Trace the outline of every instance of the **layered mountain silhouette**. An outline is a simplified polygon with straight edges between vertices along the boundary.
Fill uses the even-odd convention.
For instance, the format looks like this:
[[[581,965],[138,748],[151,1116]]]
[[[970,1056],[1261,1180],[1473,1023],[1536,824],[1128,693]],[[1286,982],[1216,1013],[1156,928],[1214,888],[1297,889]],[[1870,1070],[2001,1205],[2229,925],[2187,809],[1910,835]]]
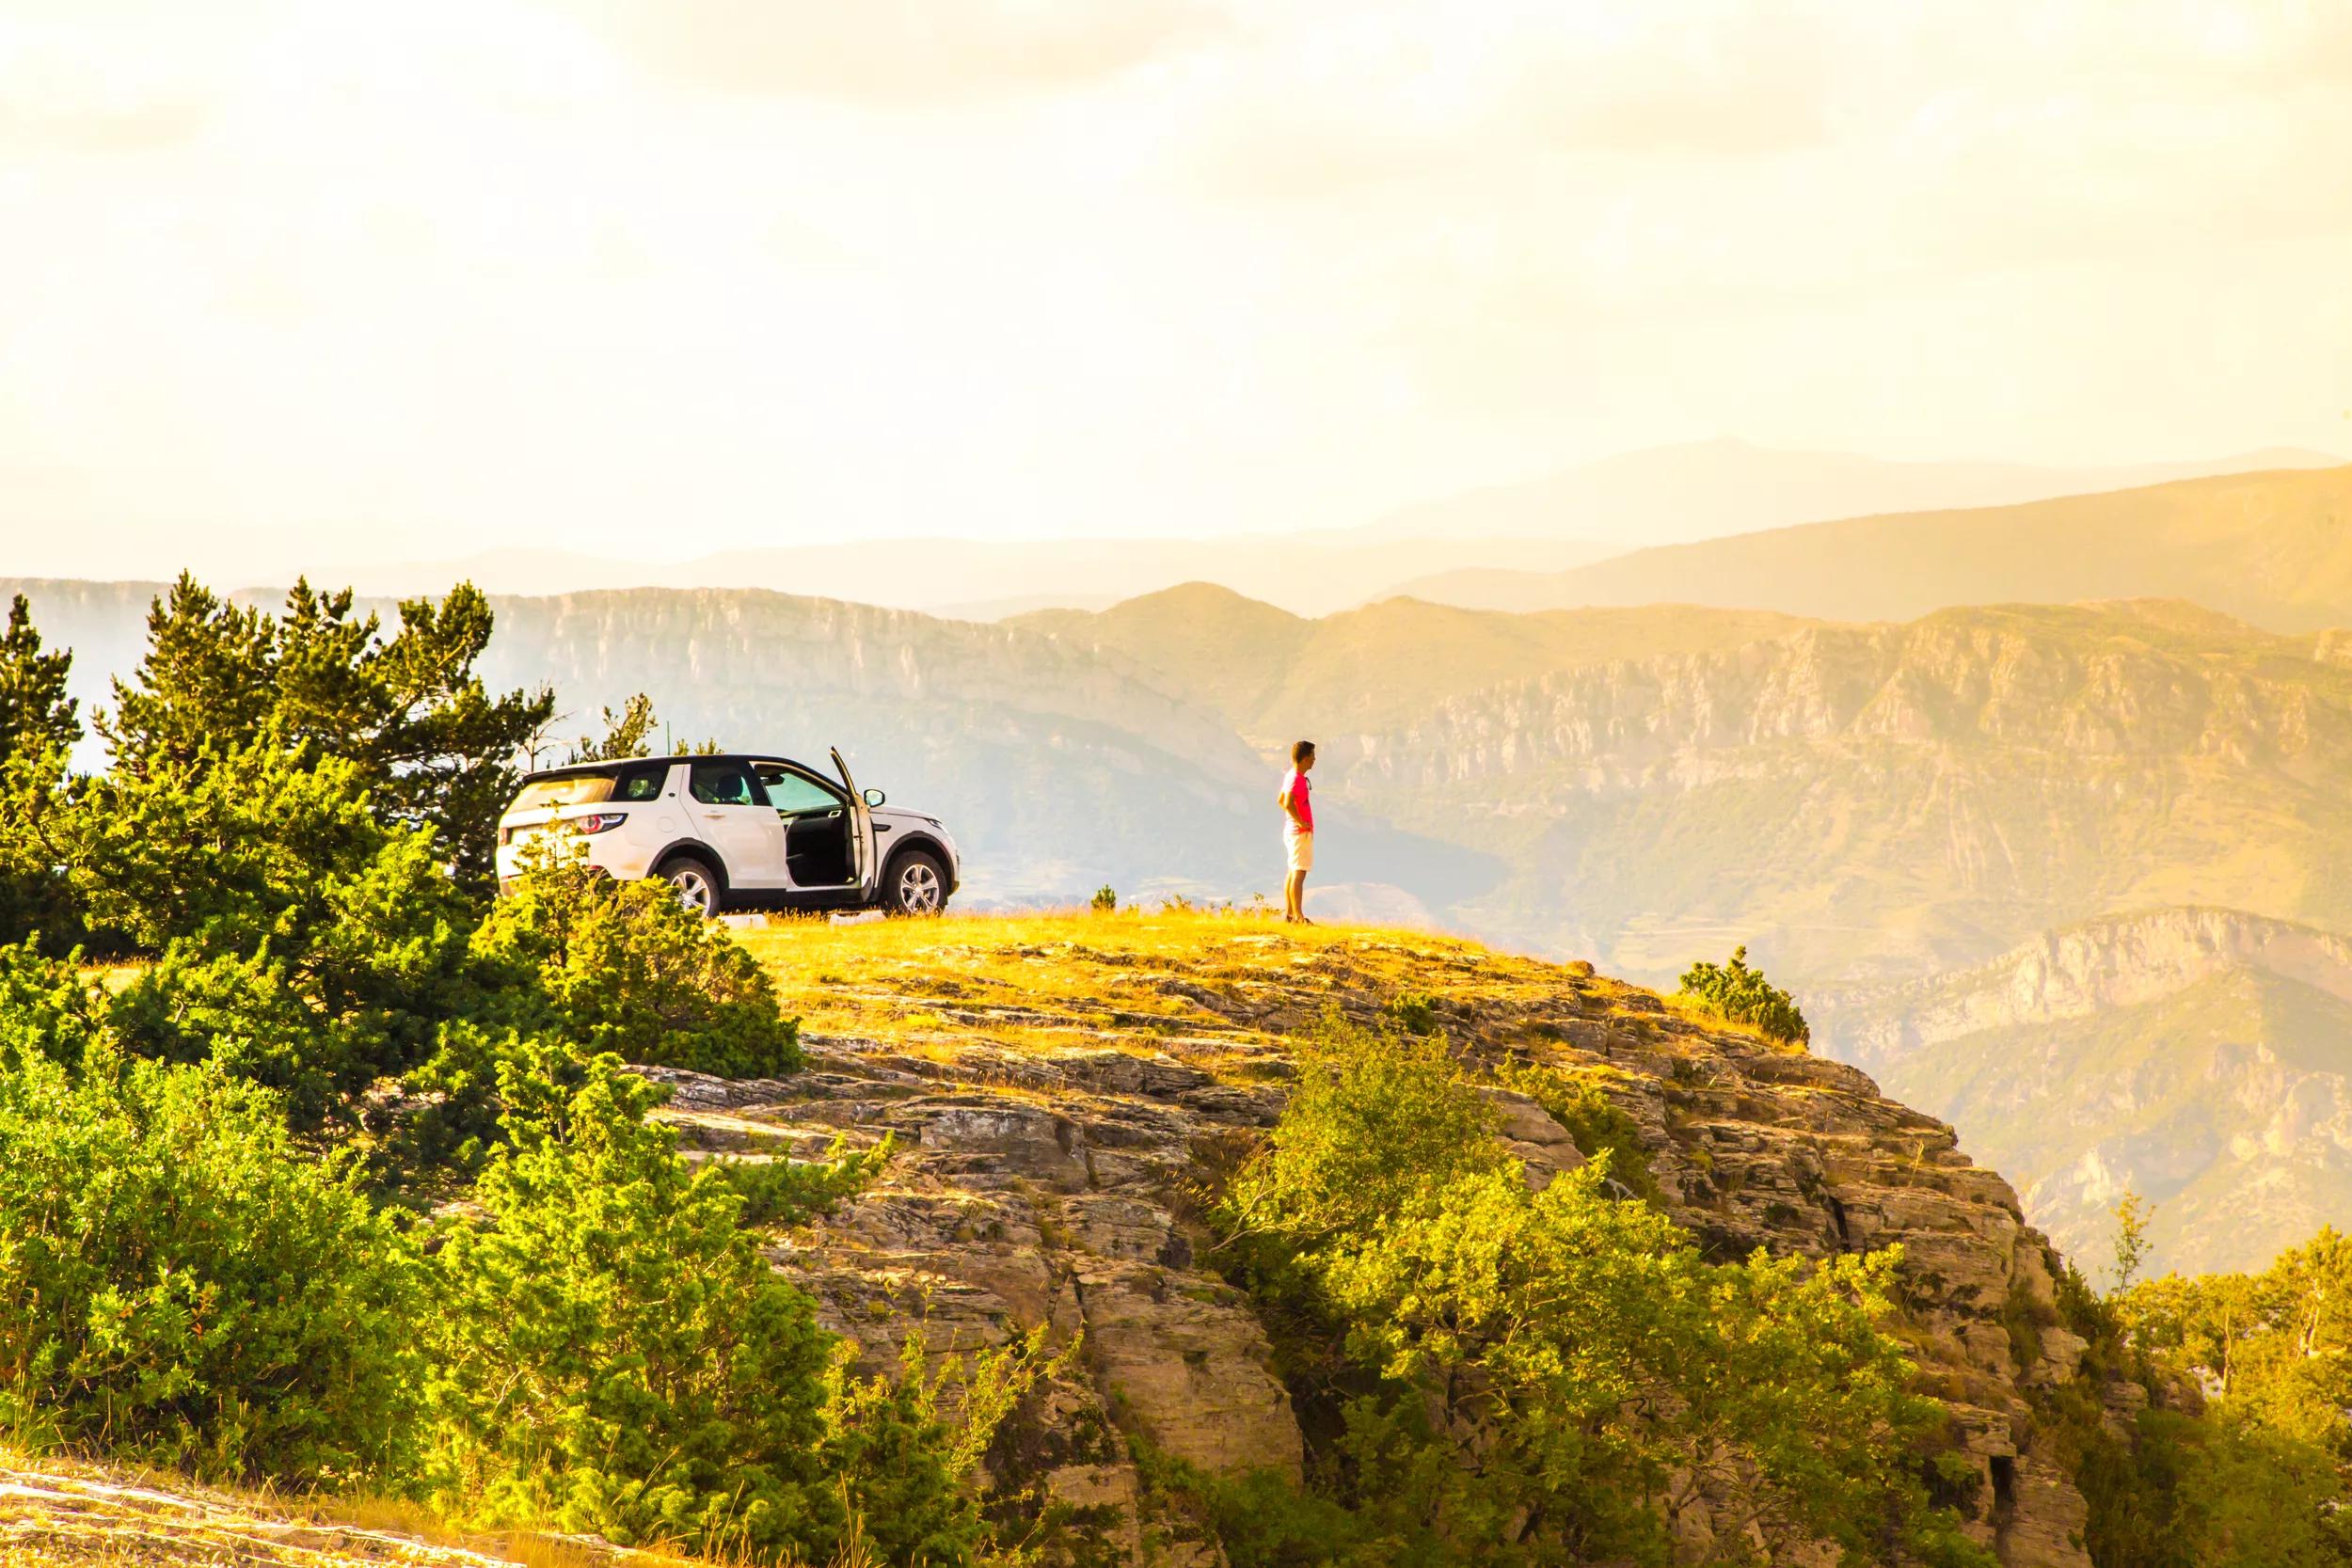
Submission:
[[[1486,487],[1401,509],[1362,530],[1369,538],[1582,538],[1623,548],[1679,543],[1835,518],[2003,505],[2229,473],[2337,466],[2343,458],[2300,449],[2272,448],[2201,462],[2062,468],[1994,462],[1900,462],[1850,453],[1771,449],[1736,438],[1657,447],[1585,464],[1523,483]]]
[[[1564,572],[1457,570],[1406,582],[1397,591],[1466,607],[1518,610],[1679,601],[1841,620],[1901,620],[1957,605],[2138,597],[2184,597],[2272,629],[2305,630],[2352,622],[2352,466],[2227,475],[2010,506],[1856,517],[1639,551]]]
[[[509,548],[444,561],[310,562],[312,577],[382,594],[431,593],[463,578],[492,592],[531,595],[637,587],[758,588],[985,620],[1048,608],[1096,610],[1183,581],[1207,581],[1305,615],[1323,615],[1398,594],[1489,608],[1534,609],[1579,603],[1721,602],[1710,594],[1642,591],[1636,597],[1563,598],[1519,576],[1563,572],[1644,546],[1729,535],[1822,519],[2018,502],[2209,474],[2332,466],[2341,458],[2285,448],[2196,463],[2076,469],[1992,463],[1900,463],[1840,452],[1772,450],[1731,439],[1658,448],[1575,467],[1534,482],[1483,488],[1402,509],[1363,527],[1184,538],[867,539],[731,549],[666,562],[623,561],[556,549]],[[2060,598],[2177,590],[2105,587],[2067,592]],[[1835,615],[1914,614],[1899,610],[1799,610]],[[2033,598],[2042,594],[2011,592],[1986,597]]]

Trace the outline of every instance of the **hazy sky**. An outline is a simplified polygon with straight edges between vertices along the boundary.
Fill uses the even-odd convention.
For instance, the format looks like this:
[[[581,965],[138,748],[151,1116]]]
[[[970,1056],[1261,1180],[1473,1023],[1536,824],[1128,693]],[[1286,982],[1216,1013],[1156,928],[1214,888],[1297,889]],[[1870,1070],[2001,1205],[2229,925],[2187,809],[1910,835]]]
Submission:
[[[2278,442],[2352,451],[2352,5],[1972,0],[1953,4],[1251,0],[414,0],[363,6],[323,0],[0,0],[0,573],[155,574],[181,562],[412,559],[534,544],[659,558],[751,543],[889,533],[1181,532],[1348,525],[1413,499],[1651,444],[1720,435],[1901,456],[1994,456],[2064,463],[2190,458]]]

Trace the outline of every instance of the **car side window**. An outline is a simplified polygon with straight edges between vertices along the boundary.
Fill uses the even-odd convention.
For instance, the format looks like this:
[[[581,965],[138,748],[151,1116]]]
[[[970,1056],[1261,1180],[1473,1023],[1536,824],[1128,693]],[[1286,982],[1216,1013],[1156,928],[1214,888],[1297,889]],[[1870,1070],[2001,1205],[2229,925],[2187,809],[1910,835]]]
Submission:
[[[839,795],[802,774],[779,765],[761,764],[755,767],[757,777],[772,805],[781,812],[791,815],[838,809],[843,803]]]
[[[691,768],[690,793],[696,801],[710,805],[742,806],[767,804],[765,794],[742,765],[736,763],[696,763]]]
[[[668,775],[669,768],[667,764],[628,768],[619,772],[611,800],[615,801],[633,802],[651,800],[658,798]]]

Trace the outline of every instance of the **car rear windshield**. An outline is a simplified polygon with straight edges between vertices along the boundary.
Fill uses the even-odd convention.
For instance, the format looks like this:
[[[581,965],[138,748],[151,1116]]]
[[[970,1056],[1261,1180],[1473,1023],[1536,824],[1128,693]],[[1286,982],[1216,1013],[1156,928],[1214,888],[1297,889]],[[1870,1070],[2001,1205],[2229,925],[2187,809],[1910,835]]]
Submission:
[[[668,771],[667,764],[651,764],[607,772],[580,773],[544,777],[527,782],[510,809],[517,811],[573,805],[649,800],[658,797]]]

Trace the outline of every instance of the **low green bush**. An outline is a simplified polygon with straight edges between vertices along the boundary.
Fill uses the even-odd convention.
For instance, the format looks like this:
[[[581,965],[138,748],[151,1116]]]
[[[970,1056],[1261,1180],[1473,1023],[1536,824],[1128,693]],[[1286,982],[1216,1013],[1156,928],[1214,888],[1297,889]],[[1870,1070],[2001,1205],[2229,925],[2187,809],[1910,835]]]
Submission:
[[[721,927],[688,911],[659,880],[617,882],[578,864],[551,863],[532,870],[484,919],[473,939],[473,954],[504,999],[505,1016],[520,1033],[563,1039],[586,1053],[612,1052],[631,1062],[671,1066],[731,1077],[775,1076],[796,1071],[802,1064],[796,1023],[781,1015],[772,982],[748,952]]]
[[[1751,1026],[1768,1038],[1800,1045],[1809,1040],[1809,1026],[1788,991],[1772,986],[1759,971],[1747,965],[1744,945],[1737,947],[1726,963],[1720,966],[1705,960],[1694,963],[1680,978],[1679,997],[1731,1022]]]
[[[74,1073],[40,1051],[24,1052],[0,1075],[0,1426],[35,1446],[100,1447],[119,1457],[187,1467],[200,1475],[308,1484],[399,1475],[411,1428],[418,1263],[411,1244],[368,1202],[350,1160],[311,1161],[293,1145],[276,1098],[213,1069],[122,1059],[100,1049]]]
[[[77,954],[61,959],[43,956],[37,936],[0,948],[0,1073],[10,1069],[24,1056],[40,1056],[68,1069],[77,1069],[92,1044],[103,1036],[104,1000],[102,993],[80,974]]]
[[[739,1197],[715,1170],[691,1175],[674,1153],[675,1133],[643,1119],[661,1092],[604,1056],[568,1074],[509,1061],[500,1070],[506,1142],[491,1155],[474,1192],[483,1218],[453,1227],[436,1261],[443,1301],[426,1326],[433,1370],[427,1392],[436,1426],[426,1481],[452,1507],[493,1520],[548,1521],[630,1544],[668,1539],[770,1554],[788,1548],[820,1553],[840,1537],[844,1506],[818,1465],[831,1347],[805,1297],[775,1276],[738,1222]]]
[[[1605,1157],[1607,1174],[1645,1201],[1657,1202],[1663,1196],[1652,1172],[1637,1122],[1601,1091],[1591,1075],[1509,1061],[1496,1074],[1500,1084],[1536,1101],[1570,1135],[1578,1149],[1588,1157]]]
[[[310,767],[274,736],[223,756],[202,750],[197,763],[99,782],[75,816],[80,827],[74,863],[91,924],[157,956],[111,1004],[108,1020],[130,1051],[172,1060],[204,1061],[282,1092],[288,1116],[302,1129],[355,1124],[368,1091],[421,1065],[436,1052],[442,1024],[482,1005],[467,947],[474,909],[439,865],[430,834],[386,828],[368,811],[356,769],[330,759]]]
[[[1424,993],[1407,990],[1391,997],[1382,1007],[1383,1016],[1407,1034],[1424,1036],[1436,1033],[1439,1027],[1439,1019],[1435,1001]]]
[[[836,1136],[822,1160],[717,1161],[712,1167],[736,1194],[741,1205],[738,1222],[746,1227],[780,1226],[787,1227],[805,1224],[868,1185],[880,1173],[895,1150],[895,1141],[888,1137],[863,1150],[851,1150],[844,1140]]]

